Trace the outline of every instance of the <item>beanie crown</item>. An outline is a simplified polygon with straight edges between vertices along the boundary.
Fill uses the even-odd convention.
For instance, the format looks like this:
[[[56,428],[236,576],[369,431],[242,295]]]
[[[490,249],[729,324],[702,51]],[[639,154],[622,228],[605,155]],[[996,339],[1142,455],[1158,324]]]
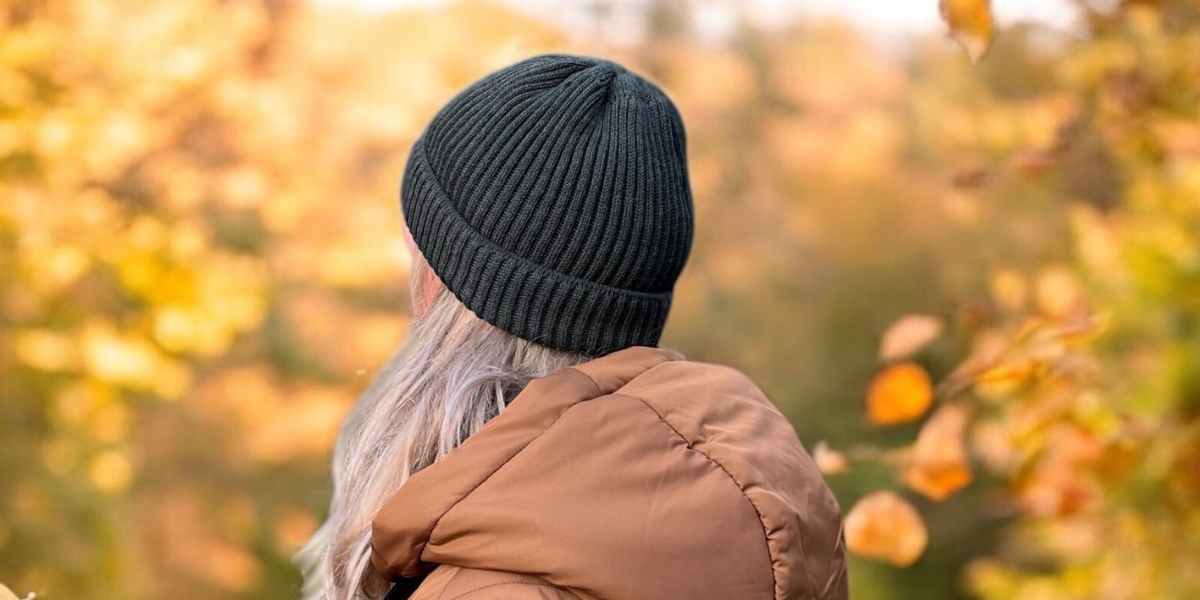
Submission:
[[[687,174],[684,126],[678,112],[662,90],[613,62],[585,57],[550,55],[525,60],[480,79],[451,100],[435,117],[412,148],[401,189],[406,222],[422,254],[446,287],[479,317],[515,335],[557,349],[597,355],[633,345],[656,345],[670,307],[672,288],[686,262],[692,239],[692,200]]]

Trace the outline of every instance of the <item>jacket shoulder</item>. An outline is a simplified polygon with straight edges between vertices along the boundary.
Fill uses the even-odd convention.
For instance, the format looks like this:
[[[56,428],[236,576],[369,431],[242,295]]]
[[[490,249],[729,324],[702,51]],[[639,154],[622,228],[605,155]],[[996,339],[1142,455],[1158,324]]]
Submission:
[[[638,393],[655,396],[664,395],[683,395],[698,390],[708,390],[712,393],[722,395],[751,395],[765,401],[765,397],[762,391],[749,376],[736,368],[719,364],[684,360],[664,362],[648,369],[619,389],[620,393]]]
[[[804,449],[791,424],[750,378],[736,369],[720,365],[686,361],[672,361],[653,367],[616,392],[640,398],[693,449],[702,453],[730,477],[753,506],[762,525],[771,559],[777,597],[788,597],[790,591],[800,591],[804,598],[844,598],[846,570],[839,506],[811,457]]]
[[[441,565],[431,573],[410,600],[578,600],[577,596],[542,579],[528,575],[484,569],[477,569],[446,565]]]
[[[799,442],[789,422],[764,393],[747,375],[732,367],[709,363],[686,361],[674,361],[664,363],[646,371],[619,389],[616,394],[636,397],[643,400],[694,442],[703,442],[707,436],[703,430],[713,426],[733,425],[739,429],[756,427],[763,423],[775,437],[771,442],[798,446]],[[761,431],[741,431],[747,434],[757,434]]]

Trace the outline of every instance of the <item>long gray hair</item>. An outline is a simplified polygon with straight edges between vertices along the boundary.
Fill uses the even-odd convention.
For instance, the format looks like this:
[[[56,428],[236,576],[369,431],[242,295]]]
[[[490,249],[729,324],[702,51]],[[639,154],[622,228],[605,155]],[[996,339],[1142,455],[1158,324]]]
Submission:
[[[390,586],[370,566],[371,521],[388,498],[415,472],[438,461],[505,408],[506,404],[532,379],[586,360],[586,356],[552,349],[518,338],[479,319],[443,286],[431,291],[424,286],[439,284],[429,273],[430,266],[417,254],[409,276],[412,300],[433,296],[427,309],[411,325],[407,341],[367,388],[345,421],[334,453],[332,472],[334,491],[327,519],[296,557],[306,576],[302,597],[306,600],[356,600],[382,598]]]

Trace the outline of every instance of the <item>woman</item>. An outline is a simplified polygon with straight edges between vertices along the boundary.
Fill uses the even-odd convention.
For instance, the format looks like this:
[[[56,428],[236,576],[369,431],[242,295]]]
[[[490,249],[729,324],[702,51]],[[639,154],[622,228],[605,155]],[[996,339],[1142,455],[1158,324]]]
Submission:
[[[676,352],[655,348],[692,241],[692,209],[682,120],[661,89],[611,61],[571,56],[539,56],[502,69],[467,88],[438,113],[410,152],[401,192],[412,257],[413,324],[407,343],[362,397],[342,430],[333,465],[335,490],[328,519],[304,551],[307,598],[520,599],[844,599],[847,591],[838,506],[789,424],[752,382],[734,369],[684,360]]]

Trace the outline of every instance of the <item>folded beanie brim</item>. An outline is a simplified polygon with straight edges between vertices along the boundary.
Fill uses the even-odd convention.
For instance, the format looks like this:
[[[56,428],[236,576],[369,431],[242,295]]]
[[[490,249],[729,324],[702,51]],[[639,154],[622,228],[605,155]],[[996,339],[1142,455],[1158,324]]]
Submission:
[[[672,292],[653,293],[622,289],[564,274],[514,254],[478,233],[457,210],[435,176],[420,139],[412,147],[402,186],[402,204],[407,226],[426,261],[449,291],[478,317],[511,334],[551,348],[596,356],[630,346],[657,344],[671,304]]]

